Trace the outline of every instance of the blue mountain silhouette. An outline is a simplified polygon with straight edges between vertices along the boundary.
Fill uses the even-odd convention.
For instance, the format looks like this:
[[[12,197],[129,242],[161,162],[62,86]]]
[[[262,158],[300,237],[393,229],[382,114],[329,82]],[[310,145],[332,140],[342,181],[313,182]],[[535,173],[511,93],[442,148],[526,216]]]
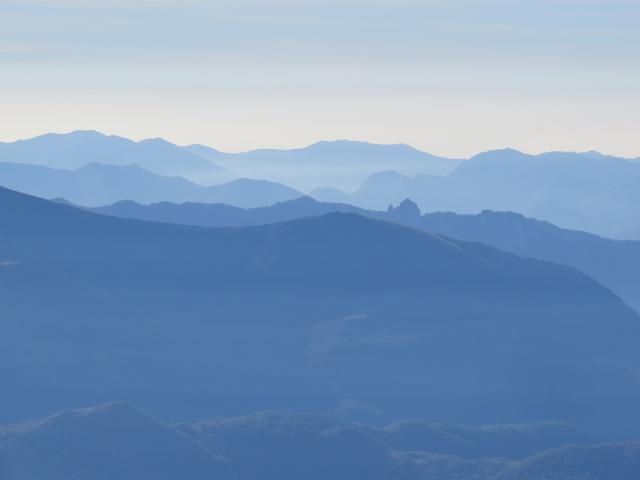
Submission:
[[[214,164],[203,158],[160,138],[148,139],[137,142],[114,135],[108,136],[95,131],[76,131],[66,134],[49,134],[10,143],[0,143],[0,161],[6,162],[41,165],[61,169],[76,169],[91,163],[98,163],[123,166],[136,164],[147,170],[163,175],[191,176],[205,179],[210,183],[221,183],[233,179],[235,175],[223,168]]]
[[[0,176],[4,185],[22,192],[50,198],[61,197],[80,205],[92,206],[107,205],[123,199],[129,199],[147,203],[169,200],[179,202],[191,201],[200,202],[222,202],[245,207],[252,207],[269,205],[279,201],[294,199],[303,195],[299,192],[283,185],[263,180],[238,179],[219,185],[205,187],[189,181],[181,177],[167,177],[150,172],[137,165],[120,166],[91,163],[74,170],[53,169],[48,167],[26,164],[4,163],[0,162]]]
[[[227,229],[172,225],[98,215],[3,189],[0,193],[3,258],[18,261],[104,294],[144,320],[135,323],[131,342],[115,346],[73,327],[42,338],[0,336],[11,341],[1,348],[7,365],[30,364],[20,377],[8,376],[2,416],[23,409],[27,385],[32,409],[43,409],[51,402],[134,399],[170,416],[188,403],[193,415],[232,414],[248,408],[327,408],[348,397],[373,405],[381,419],[395,420],[398,412],[428,420],[480,423],[520,422],[533,419],[564,420],[577,423],[595,432],[625,438],[633,435],[640,391],[631,374],[639,361],[635,340],[640,332],[638,316],[614,295],[592,279],[568,267],[507,254],[480,244],[468,243],[353,214],[338,213],[262,226]],[[117,313],[96,302],[94,314],[85,315],[71,302],[50,300],[62,326],[80,322],[122,322]],[[43,293],[26,282],[22,297],[13,300],[12,317],[42,323],[37,315],[27,315]],[[33,372],[56,373],[56,386],[36,381]],[[65,355],[34,358],[30,352],[36,348]]]

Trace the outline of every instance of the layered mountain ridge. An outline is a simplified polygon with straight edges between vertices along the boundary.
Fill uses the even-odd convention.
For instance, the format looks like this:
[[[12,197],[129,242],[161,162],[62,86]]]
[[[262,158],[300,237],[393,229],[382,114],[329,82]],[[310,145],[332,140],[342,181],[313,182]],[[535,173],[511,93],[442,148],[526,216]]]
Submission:
[[[97,292],[123,306],[137,321],[118,320],[131,329],[129,342],[106,343],[79,329],[64,329],[43,338],[34,338],[24,331],[39,317],[25,314],[41,293],[25,287],[22,297],[14,299],[13,317],[28,319],[10,338],[4,322],[3,364],[26,364],[22,378],[14,377],[2,401],[4,415],[22,411],[40,412],[73,401],[87,403],[114,398],[135,399],[146,409],[171,417],[188,401],[194,416],[231,415],[240,409],[277,408],[329,409],[349,398],[370,406],[369,415],[380,420],[398,420],[396,411],[427,420],[466,423],[495,423],[552,420],[566,420],[612,438],[633,438],[640,387],[634,383],[632,373],[640,362],[634,340],[640,332],[638,316],[609,290],[572,268],[504,253],[496,249],[353,214],[338,213],[255,227],[217,228],[163,224],[99,215],[2,189],[0,193],[0,255]],[[86,317],[51,286],[52,321],[67,326],[79,321],[117,326],[118,314],[94,302],[95,312]],[[43,395],[48,387],[34,380],[58,371],[56,394]],[[612,406],[607,415],[593,415],[605,405]],[[48,353],[33,358],[34,347]],[[3,269],[10,285],[12,270]]]

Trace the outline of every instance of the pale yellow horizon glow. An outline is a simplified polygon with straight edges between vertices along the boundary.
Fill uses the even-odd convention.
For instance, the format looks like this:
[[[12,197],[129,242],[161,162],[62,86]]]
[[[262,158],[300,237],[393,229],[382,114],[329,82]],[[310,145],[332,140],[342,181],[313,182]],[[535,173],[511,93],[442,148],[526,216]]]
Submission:
[[[224,151],[236,152],[260,148],[297,148],[321,140],[348,139],[382,143],[404,143],[436,155],[463,159],[486,150],[509,147],[527,152],[596,150],[612,155],[634,158],[640,156],[640,62],[640,3],[628,0],[584,0],[513,2],[505,0],[401,1],[295,2],[284,0],[269,4],[248,0],[238,2],[153,0],[103,2],[68,0],[0,1],[0,141],[12,141],[51,132],[94,130],[135,139],[162,137],[176,144],[202,143]]]
[[[297,148],[322,140],[350,139],[386,144],[405,143],[432,154],[455,158],[466,158],[483,151],[508,147],[531,153],[550,151],[582,151],[597,150],[610,155],[632,158],[640,157],[640,146],[637,140],[640,123],[637,113],[640,103],[633,108],[626,103],[594,102],[582,105],[582,110],[555,100],[552,104],[520,101],[498,104],[487,101],[434,98],[405,99],[394,97],[381,98],[355,97],[312,98],[243,96],[236,97],[196,97],[176,103],[158,102],[152,98],[88,98],[70,101],[64,98],[34,98],[32,103],[17,102],[7,107],[13,112],[20,112],[13,127],[12,122],[2,126],[0,141],[10,142],[51,132],[63,133],[75,130],[93,130],[138,140],[160,137],[179,145],[199,143],[224,151],[237,152],[261,148]]]

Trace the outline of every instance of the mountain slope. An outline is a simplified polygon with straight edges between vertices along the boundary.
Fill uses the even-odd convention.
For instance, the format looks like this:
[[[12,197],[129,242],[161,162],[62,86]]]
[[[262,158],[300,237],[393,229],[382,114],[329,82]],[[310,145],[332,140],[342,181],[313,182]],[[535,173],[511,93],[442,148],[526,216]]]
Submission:
[[[420,451],[443,455],[447,455],[470,459],[489,458],[493,457],[498,458],[522,459],[543,451],[568,445],[586,445],[596,443],[595,438],[574,426],[555,422],[521,425],[472,426],[445,424],[432,424],[416,421],[400,421],[382,428],[369,428],[372,434],[397,451]]]
[[[261,180],[237,179],[225,184],[204,187],[191,182],[181,177],[167,177],[150,172],[136,165],[122,166],[106,165],[95,163],[88,164],[75,170],[52,169],[48,167],[0,162],[0,177],[4,186],[23,192],[47,198],[64,198],[69,201],[80,205],[91,206],[107,205],[120,200],[133,200],[143,203],[151,203],[165,200],[180,202],[190,201],[211,202],[221,202],[246,207],[253,207],[272,204],[276,202],[296,198],[302,194],[286,186]]]
[[[587,276],[567,267],[518,257],[478,244],[463,242],[352,214],[339,213],[264,226],[228,229],[158,224],[99,215],[0,189],[0,254],[99,290],[136,310],[168,333],[166,341],[142,342],[146,350],[124,376],[108,375],[78,383],[73,402],[88,402],[113,398],[133,399],[169,418],[187,404],[192,415],[233,414],[255,408],[329,409],[348,398],[373,407],[380,419],[397,420],[397,412],[427,420],[473,423],[497,423],[548,420],[572,421],[598,433],[627,438],[635,433],[640,388],[633,374],[640,364],[636,346],[640,333],[639,317],[613,294]],[[5,415],[11,415],[11,405],[21,405],[28,384],[31,397],[46,406],[49,387],[29,382],[30,372],[8,378]],[[97,359],[114,354],[110,345],[87,339],[78,342],[93,347]],[[75,373],[62,371],[58,381],[74,384]],[[55,351],[58,339],[50,337],[47,345]],[[22,361],[27,352],[17,353],[13,363]],[[1,347],[11,352],[9,337]],[[37,366],[47,371],[47,358]]]
[[[420,452],[396,452],[394,456],[400,467],[402,472],[399,478],[413,479],[434,478],[441,480],[537,480],[541,479],[558,480],[607,480],[613,478],[620,480],[634,480],[640,472],[640,443],[620,443],[588,446],[567,446],[547,451],[520,461],[508,461],[498,458],[490,458],[478,460],[466,460],[454,457]]]
[[[0,473],[5,480],[34,480],[38,478],[61,480],[80,478],[87,480],[111,479],[136,480],[142,478],[166,479],[187,478],[193,479],[236,478],[229,466],[223,459],[213,456],[180,433],[127,405],[111,404],[97,407],[60,412],[44,419],[0,428]]]
[[[308,197],[293,200],[255,209],[242,209],[219,204],[174,204],[166,202],[150,205],[142,205],[132,202],[123,202],[91,210],[96,212],[115,216],[181,224],[212,226],[241,226],[266,224],[325,214],[333,212],[349,212],[403,224],[425,231],[438,233],[457,239],[483,243],[520,256],[531,257],[571,266],[593,277],[619,295],[636,310],[640,310],[640,242],[608,239],[584,232],[562,229],[549,223],[525,217],[517,213],[484,211],[476,215],[464,215],[442,212],[436,212],[422,215],[416,205],[409,201],[404,201],[400,206],[383,211],[368,210],[346,204],[318,202]]]
[[[580,479],[599,480],[605,480],[613,478],[623,480],[630,480],[637,477],[640,472],[640,443],[630,443],[628,444],[609,444],[589,446],[570,446],[545,452],[518,463],[507,469],[499,478],[505,480],[533,480],[543,478],[553,480]]]
[[[147,355],[167,344],[171,334],[151,317],[107,293],[88,285],[70,279],[63,274],[54,274],[32,264],[5,260],[0,262],[0,302],[2,306],[2,321],[0,325],[0,374],[3,378],[4,394],[0,399],[1,418],[22,418],[67,406],[84,384],[95,384],[97,395],[107,395],[113,385],[134,384],[153,376],[153,362],[149,362]],[[31,393],[35,391],[46,392],[46,401]],[[8,239],[4,237],[1,250],[6,253]],[[102,386],[95,381],[101,379]]]
[[[482,242],[521,256],[538,258],[572,266],[592,276],[616,292],[636,309],[640,309],[640,242],[634,241],[611,240],[584,232],[562,229],[549,223],[531,219],[515,213],[485,211],[477,215],[458,215],[451,213],[432,213],[415,220],[413,224],[420,228],[436,232],[462,240]]]
[[[213,420],[175,427],[188,436],[225,456],[235,466],[240,478],[288,479],[303,478],[318,480],[330,478],[345,478],[392,479],[399,473],[387,446],[361,427],[320,415],[306,415],[269,412],[242,417]]]

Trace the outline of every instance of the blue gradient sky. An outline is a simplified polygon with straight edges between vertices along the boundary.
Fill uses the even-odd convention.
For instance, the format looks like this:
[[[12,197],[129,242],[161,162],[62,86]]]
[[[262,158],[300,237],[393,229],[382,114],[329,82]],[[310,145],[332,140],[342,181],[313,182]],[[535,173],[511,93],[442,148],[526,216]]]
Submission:
[[[624,156],[640,156],[640,2],[628,0],[511,0],[282,1],[113,0],[7,0],[0,2],[0,139],[6,141],[47,132],[89,128],[136,138],[160,135],[178,143],[198,142],[233,151],[265,146],[284,147],[304,145],[319,139],[350,138],[387,143],[404,142],[441,155],[464,156],[491,148],[510,146],[529,151],[596,149]]]

